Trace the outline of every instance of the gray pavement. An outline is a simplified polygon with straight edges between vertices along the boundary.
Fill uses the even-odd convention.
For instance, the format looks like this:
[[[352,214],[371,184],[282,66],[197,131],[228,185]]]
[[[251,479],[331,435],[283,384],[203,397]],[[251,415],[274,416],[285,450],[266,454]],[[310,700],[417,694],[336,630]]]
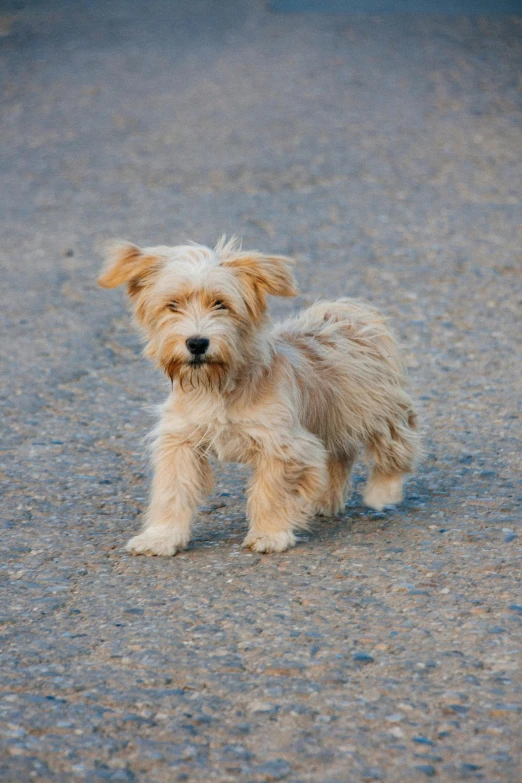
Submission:
[[[29,1],[4,3],[0,12],[2,98],[2,302],[4,307],[1,584],[2,664],[0,779],[7,783],[93,781],[354,783],[419,781],[521,783],[521,553],[520,394],[522,110],[520,73],[522,20],[513,18],[373,17],[269,13],[260,2]],[[371,513],[361,505],[362,463],[356,470],[354,494],[343,516],[321,522],[289,553],[261,557],[239,549],[245,529],[244,469],[220,467],[216,491],[199,515],[191,548],[173,559],[129,557],[122,550],[146,503],[149,473],[142,441],[169,384],[144,361],[121,293],[96,289],[101,242],[116,236],[143,243],[214,242],[223,231],[240,234],[247,246],[295,255],[302,294],[296,302],[275,303],[279,315],[323,296],[363,296],[384,308],[403,342],[425,430],[426,459],[408,484],[405,503],[384,513]]]

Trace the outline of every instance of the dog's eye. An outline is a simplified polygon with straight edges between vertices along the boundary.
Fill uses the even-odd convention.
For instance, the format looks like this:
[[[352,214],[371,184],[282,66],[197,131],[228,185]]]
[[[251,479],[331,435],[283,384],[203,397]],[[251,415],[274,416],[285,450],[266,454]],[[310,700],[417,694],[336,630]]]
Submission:
[[[177,302],[173,301],[169,303],[168,302],[167,308],[173,312],[178,312],[179,308],[179,304]]]
[[[213,304],[213,308],[219,310],[226,310],[228,309],[225,303],[221,300],[216,300]]]

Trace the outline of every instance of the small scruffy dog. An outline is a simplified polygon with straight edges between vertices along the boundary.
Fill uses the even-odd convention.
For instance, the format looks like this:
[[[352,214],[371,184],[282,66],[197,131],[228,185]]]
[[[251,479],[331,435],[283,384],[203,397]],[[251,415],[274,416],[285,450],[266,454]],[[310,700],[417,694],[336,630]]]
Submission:
[[[151,497],[143,531],[128,542],[127,550],[134,554],[173,555],[188,545],[193,511],[213,485],[208,456],[249,464],[253,470],[247,501],[249,530],[243,544],[258,552],[281,552],[296,544],[295,531],[306,527],[315,514],[330,515],[343,511],[350,471],[359,447],[364,449],[373,469],[363,497],[366,504],[377,511],[402,499],[403,475],[411,471],[418,451],[416,416],[406,390],[404,369],[395,342],[381,314],[369,304],[347,298],[318,302],[298,315],[271,328],[267,314],[266,295],[295,296],[298,292],[291,268],[292,261],[285,257],[242,251],[239,242],[222,238],[214,250],[197,244],[175,247],[159,246],[142,249],[126,242],[113,246],[98,283],[107,289],[126,283],[137,321],[147,340],[145,352],[172,380],[172,393],[163,406],[160,422],[154,433],[153,459],[155,470]]]

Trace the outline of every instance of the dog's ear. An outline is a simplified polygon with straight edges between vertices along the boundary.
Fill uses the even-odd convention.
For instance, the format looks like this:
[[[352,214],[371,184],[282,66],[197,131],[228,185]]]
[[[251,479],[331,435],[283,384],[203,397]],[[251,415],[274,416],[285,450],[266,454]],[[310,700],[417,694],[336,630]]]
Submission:
[[[150,255],[134,244],[126,242],[116,242],[109,246],[107,254],[107,261],[98,279],[98,284],[105,288],[114,288],[127,282],[128,292],[131,297],[135,296],[146,283],[151,274],[157,270],[163,263],[163,259],[155,255]]]
[[[223,265],[233,269],[239,277],[246,288],[247,294],[246,303],[256,316],[263,312],[266,306],[266,294],[277,296],[292,297],[298,295],[299,291],[292,270],[293,260],[284,256],[272,256],[251,252],[252,253],[237,254],[228,260],[223,261]]]

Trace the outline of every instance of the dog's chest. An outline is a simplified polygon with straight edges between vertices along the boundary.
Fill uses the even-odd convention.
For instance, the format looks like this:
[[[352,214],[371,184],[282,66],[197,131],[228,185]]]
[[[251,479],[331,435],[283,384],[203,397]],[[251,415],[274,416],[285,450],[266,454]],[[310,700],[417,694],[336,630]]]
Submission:
[[[194,425],[198,426],[200,433],[201,440],[204,444],[219,461],[246,462],[251,458],[253,447],[253,440],[249,432],[252,423],[246,418],[230,412],[222,405],[214,405],[211,410],[207,408],[203,414],[202,410],[199,415],[193,415],[192,420]]]
[[[225,420],[215,421],[212,426],[207,432],[207,437],[208,446],[219,461],[243,462],[248,461],[252,453],[252,439],[248,433],[249,428],[247,422],[238,420],[233,418],[226,418]]]
[[[247,460],[247,454],[249,451],[247,441],[242,433],[235,431],[233,427],[226,427],[221,431],[215,433],[213,438],[209,439],[209,447],[219,461],[230,462],[243,462]]]

